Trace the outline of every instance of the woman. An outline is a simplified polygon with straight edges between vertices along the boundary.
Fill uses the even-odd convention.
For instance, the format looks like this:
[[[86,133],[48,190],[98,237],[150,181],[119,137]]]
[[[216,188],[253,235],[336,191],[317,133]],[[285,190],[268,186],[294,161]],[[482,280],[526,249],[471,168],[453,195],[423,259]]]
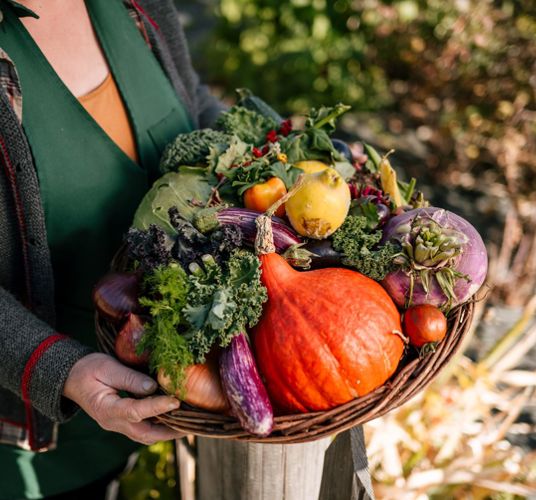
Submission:
[[[41,498],[64,493],[67,498],[81,498],[80,490],[120,471],[130,453],[142,444],[178,437],[172,430],[147,422],[148,418],[177,407],[178,401],[166,395],[142,399],[120,398],[118,390],[146,397],[157,389],[153,380],[95,351],[91,288],[106,269],[132,219],[133,212],[157,174],[158,159],[164,145],[180,133],[211,124],[222,107],[200,84],[191,66],[184,38],[171,2],[163,0],[128,1],[114,0],[0,0],[0,270],[0,444],[0,499]]]

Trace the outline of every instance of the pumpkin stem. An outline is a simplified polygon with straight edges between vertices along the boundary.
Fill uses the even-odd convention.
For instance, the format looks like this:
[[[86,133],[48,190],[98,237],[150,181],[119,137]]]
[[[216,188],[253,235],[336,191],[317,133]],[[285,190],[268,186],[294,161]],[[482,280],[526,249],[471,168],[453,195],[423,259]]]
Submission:
[[[292,187],[285,195],[278,200],[263,214],[256,218],[257,232],[255,242],[255,250],[257,255],[263,255],[277,252],[276,251],[273,239],[272,223],[271,218],[279,207],[287,201],[303,186],[305,174],[301,174]]]
[[[396,335],[399,336],[406,345],[409,343],[409,338],[400,331],[398,330],[392,330],[392,332],[391,333]]]
[[[273,240],[273,234],[271,217],[264,214],[256,218],[257,232],[255,242],[255,251],[257,255],[267,255],[265,254],[275,253],[276,249]]]

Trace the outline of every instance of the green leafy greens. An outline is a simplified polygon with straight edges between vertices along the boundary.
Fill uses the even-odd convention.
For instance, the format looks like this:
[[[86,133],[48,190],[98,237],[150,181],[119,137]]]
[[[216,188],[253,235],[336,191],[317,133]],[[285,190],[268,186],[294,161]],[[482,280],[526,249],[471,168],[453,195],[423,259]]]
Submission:
[[[186,338],[178,333],[187,326],[183,310],[186,305],[190,286],[186,272],[177,263],[172,263],[167,266],[159,267],[145,277],[144,286],[146,294],[138,300],[142,306],[149,308],[151,320],[145,324],[143,337],[137,348],[139,354],[147,349],[150,353],[150,368],[155,371],[162,369],[171,378],[176,390],[178,381],[184,378],[184,369],[195,361],[190,349]]]
[[[259,145],[263,144],[267,133],[272,130],[278,128],[279,124],[271,118],[252,110],[241,106],[235,105],[225,112],[221,113],[216,123],[216,127],[231,135],[235,135],[248,144]]]
[[[206,169],[199,167],[181,167],[178,172],[171,172],[160,177],[146,194],[138,207],[134,216],[133,227],[144,230],[148,230],[151,224],[155,224],[163,229],[171,236],[176,236],[176,231],[169,221],[169,209],[176,206],[182,216],[188,220],[192,220],[196,212],[206,205],[211,195],[214,181],[206,175]]]
[[[332,239],[333,248],[344,255],[342,260],[343,264],[349,266],[354,267],[361,273],[377,281],[381,281],[388,273],[395,269],[394,259],[400,252],[391,242],[379,247],[382,236],[382,232],[378,230],[370,232],[367,228],[368,224],[367,218],[363,216],[350,215],[346,219],[341,227],[333,234]]]
[[[140,300],[140,304],[150,309],[151,320],[145,325],[145,332],[138,352],[148,349],[151,353],[150,364],[152,370],[163,369],[176,387],[180,387],[186,367],[194,363],[203,363],[213,346],[227,347],[234,336],[245,331],[247,327],[253,327],[259,320],[262,313],[262,305],[267,299],[267,292],[260,280],[260,261],[253,253],[243,250],[234,250],[226,263],[219,265],[211,255],[203,255],[202,266],[192,262],[189,267],[191,273],[187,274],[179,264],[173,263],[155,270],[145,278],[145,294]]]
[[[188,166],[205,165],[211,147],[215,147],[215,145],[221,145],[225,147],[231,142],[231,136],[223,132],[210,129],[201,129],[187,133],[178,135],[171,143],[166,146],[161,159],[159,167],[162,174],[171,171],[175,171],[181,166]]]
[[[193,263],[190,278],[191,288],[187,305],[183,311],[192,328],[186,335],[190,341],[190,348],[199,362],[203,361],[213,345],[227,346],[235,335],[245,331],[246,327],[253,327],[258,321],[262,313],[262,305],[267,299],[267,293],[260,281],[260,262],[256,256],[244,250],[234,251],[225,265],[219,266],[211,256],[207,255],[203,260],[203,268]]]

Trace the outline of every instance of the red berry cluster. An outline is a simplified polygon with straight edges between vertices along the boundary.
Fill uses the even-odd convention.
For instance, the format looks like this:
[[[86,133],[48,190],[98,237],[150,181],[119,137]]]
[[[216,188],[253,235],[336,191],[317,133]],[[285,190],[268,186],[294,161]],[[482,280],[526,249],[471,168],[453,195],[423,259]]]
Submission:
[[[382,204],[389,205],[389,201],[383,191],[379,189],[369,185],[364,185],[361,189],[359,193],[359,197],[371,196],[376,198],[377,202]]]

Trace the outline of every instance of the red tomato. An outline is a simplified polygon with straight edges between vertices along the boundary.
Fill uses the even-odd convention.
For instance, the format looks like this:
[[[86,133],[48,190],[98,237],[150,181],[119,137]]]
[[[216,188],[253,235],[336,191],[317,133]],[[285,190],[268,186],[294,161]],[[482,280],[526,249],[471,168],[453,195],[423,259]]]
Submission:
[[[411,344],[417,347],[421,347],[428,343],[435,343],[439,342],[445,337],[447,330],[447,323],[446,318],[442,312],[436,307],[428,304],[423,304],[408,308],[404,314],[403,325],[405,333]]]
[[[264,212],[270,208],[273,204],[287,193],[287,190],[283,181],[277,177],[273,177],[263,183],[255,185],[245,191],[244,196],[244,207],[255,210],[260,212]],[[276,211],[274,214],[282,218],[285,214],[285,207],[283,203]]]

